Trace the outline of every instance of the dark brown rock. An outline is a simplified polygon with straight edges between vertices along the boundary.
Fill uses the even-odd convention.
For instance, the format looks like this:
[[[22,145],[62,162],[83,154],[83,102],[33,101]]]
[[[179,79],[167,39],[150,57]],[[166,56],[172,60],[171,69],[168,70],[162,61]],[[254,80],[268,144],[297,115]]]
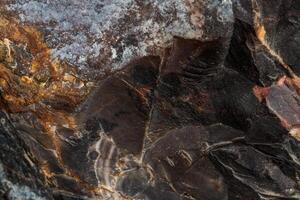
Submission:
[[[196,1],[146,0],[78,1],[6,0],[0,2],[0,104],[2,112],[0,122],[0,199],[106,199],[175,200],[188,199],[223,200],[300,199],[299,170],[300,147],[299,142],[299,58],[299,7],[297,1],[229,0]]]

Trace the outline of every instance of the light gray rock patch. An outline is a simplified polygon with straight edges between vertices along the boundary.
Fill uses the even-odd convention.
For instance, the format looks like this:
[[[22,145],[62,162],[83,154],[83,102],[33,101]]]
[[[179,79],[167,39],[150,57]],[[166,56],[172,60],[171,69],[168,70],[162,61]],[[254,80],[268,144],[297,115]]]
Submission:
[[[46,40],[52,51],[53,59],[62,59],[83,69],[91,65],[94,65],[101,69],[108,68],[113,69],[118,68],[126,63],[133,58],[150,54],[157,54],[162,48],[171,43],[173,36],[178,36],[186,38],[199,39],[203,36],[199,24],[196,26],[191,22],[189,8],[184,0],[80,0],[16,0],[15,3],[6,5],[8,10],[18,13],[20,20],[24,23],[38,25],[45,34]]]
[[[2,164],[0,162],[0,186],[6,188],[7,191],[9,191],[7,195],[7,197],[11,200],[47,200],[43,197],[42,197],[34,192],[33,193],[32,189],[25,185],[21,185],[12,183],[11,181],[7,179],[4,169]]]

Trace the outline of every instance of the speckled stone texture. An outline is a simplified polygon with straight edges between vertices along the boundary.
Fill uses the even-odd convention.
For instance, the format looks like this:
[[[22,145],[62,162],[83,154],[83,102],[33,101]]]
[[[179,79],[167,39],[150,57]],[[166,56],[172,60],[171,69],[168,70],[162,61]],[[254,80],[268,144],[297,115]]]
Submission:
[[[1,0],[0,8],[0,199],[17,200],[55,199],[62,200],[100,199],[105,200],[229,200],[300,199],[300,65],[300,1],[296,0],[94,0]]]
[[[98,73],[105,69],[112,70],[119,69],[135,57],[150,55],[160,55],[164,47],[169,46],[172,42],[172,37],[177,36],[189,39],[196,39],[218,37],[221,32],[226,33],[225,28],[229,24],[233,22],[233,14],[231,1],[214,1],[210,3],[178,0],[180,1],[166,0],[162,1],[158,0],[112,0],[105,1],[91,0],[84,1],[72,0],[37,1],[25,0],[19,0],[6,4],[6,9],[18,15],[21,22],[37,25],[45,35],[45,40],[52,50],[52,55],[53,59],[64,59],[82,69],[83,73],[87,73],[95,68]],[[217,18],[218,24],[214,24],[212,35],[203,33],[203,25],[206,23],[210,24],[213,19],[207,19],[205,15],[213,14]]]

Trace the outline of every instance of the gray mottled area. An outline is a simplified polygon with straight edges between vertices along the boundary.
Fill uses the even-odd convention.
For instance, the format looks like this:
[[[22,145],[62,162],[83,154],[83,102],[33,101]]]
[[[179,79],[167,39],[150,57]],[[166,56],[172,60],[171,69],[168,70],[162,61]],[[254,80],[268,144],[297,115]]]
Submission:
[[[40,196],[40,195],[35,193],[31,188],[25,185],[21,185],[12,183],[9,179],[7,179],[5,172],[3,168],[2,163],[0,163],[0,186],[5,187],[1,189],[4,189],[8,191],[7,197],[11,200],[46,200],[45,198]]]
[[[197,1],[171,0],[60,0],[17,0],[7,6],[8,10],[19,13],[19,17],[22,22],[38,25],[45,34],[47,43],[52,49],[53,59],[58,58],[64,60],[81,68],[92,67],[98,69],[111,69],[118,68],[126,63],[134,57],[160,53],[162,48],[169,44],[174,36],[178,36],[193,39],[199,39],[204,38],[202,28],[205,21],[210,22],[217,20],[222,24],[233,20],[233,15],[231,5],[231,0]],[[216,15],[207,20],[204,20],[204,15],[196,12],[196,21],[195,18],[195,10],[200,10],[200,6],[208,8],[209,12]]]

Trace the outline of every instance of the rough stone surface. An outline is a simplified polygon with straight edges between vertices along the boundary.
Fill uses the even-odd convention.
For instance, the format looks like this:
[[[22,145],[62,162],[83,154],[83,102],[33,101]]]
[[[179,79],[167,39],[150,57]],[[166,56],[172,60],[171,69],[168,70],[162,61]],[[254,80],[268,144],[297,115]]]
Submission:
[[[169,0],[165,1],[157,0],[138,1],[134,0],[122,0],[104,1],[90,0],[86,1],[70,0],[39,1],[23,0],[18,0],[5,6],[7,10],[17,13],[22,23],[28,23],[36,25],[45,33],[45,40],[52,50],[52,57],[67,61],[83,69],[84,73],[92,66],[98,69],[107,69],[111,70],[120,68],[136,57],[145,56],[150,54],[159,55],[165,47],[171,44],[174,36],[182,37],[188,39],[199,39],[203,38],[203,27],[204,23],[211,24],[214,19],[204,16],[213,13],[217,18],[218,23],[209,28],[214,29],[214,34],[206,38],[210,38],[218,36],[226,28],[228,23],[233,21],[233,14],[231,6],[231,1],[215,0],[211,2],[201,1],[198,2],[181,0],[177,1]]]
[[[113,200],[126,199],[149,200],[233,200],[300,199],[300,142],[300,111],[299,107],[300,89],[298,58],[299,46],[299,23],[300,3],[296,0],[276,0],[272,1],[256,0],[145,0],[104,0],[100,1],[92,0],[2,0],[0,7],[0,199],[56,199],[63,200],[94,199]]]

